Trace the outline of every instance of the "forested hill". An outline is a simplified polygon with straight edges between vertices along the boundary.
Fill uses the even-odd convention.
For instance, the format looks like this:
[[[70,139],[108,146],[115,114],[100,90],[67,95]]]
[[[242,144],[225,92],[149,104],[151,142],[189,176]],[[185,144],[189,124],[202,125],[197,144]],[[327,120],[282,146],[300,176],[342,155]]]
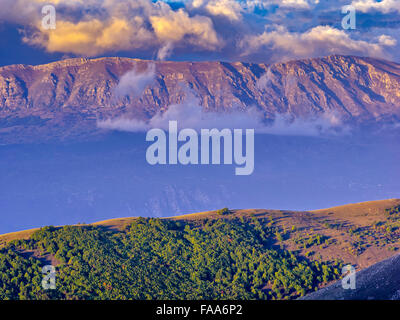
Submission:
[[[93,224],[58,227],[49,226],[0,236],[0,299],[294,299],[315,291],[340,278],[342,265],[352,264],[358,271],[394,255],[400,247],[400,199],[360,203],[313,211],[265,210],[261,209],[235,210],[225,209],[164,219],[136,218],[124,218],[108,220]],[[50,264],[56,267],[56,290],[46,290],[42,288],[42,267]]]
[[[340,265],[316,261],[311,262],[291,252],[273,246],[277,232],[273,226],[262,226],[258,220],[244,218],[190,221],[185,222],[166,220],[141,218],[136,220],[123,231],[116,232],[93,226],[88,227],[68,226],[61,228],[47,227],[35,232],[29,240],[14,240],[0,251],[0,299],[279,299],[296,298],[317,289],[321,285],[339,277]],[[41,284],[42,279],[41,266],[46,263],[37,257],[50,256],[53,264],[57,265],[56,290],[43,290]]]

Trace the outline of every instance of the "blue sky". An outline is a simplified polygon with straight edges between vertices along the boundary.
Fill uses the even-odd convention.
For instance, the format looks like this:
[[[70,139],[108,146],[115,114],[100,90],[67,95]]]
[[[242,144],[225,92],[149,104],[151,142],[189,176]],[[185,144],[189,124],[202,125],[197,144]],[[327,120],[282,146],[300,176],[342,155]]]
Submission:
[[[135,58],[169,60],[212,60],[262,62],[269,63],[285,60],[339,54],[377,57],[400,62],[399,48],[400,0],[235,0],[196,0],[174,1],[128,0],[2,0],[0,6],[0,65],[17,63],[36,64],[71,57],[123,56]],[[55,6],[57,14],[56,30],[46,30],[42,28],[42,7],[49,3]],[[343,16],[342,7],[346,5],[352,5],[356,11],[356,30],[343,30],[341,23]]]

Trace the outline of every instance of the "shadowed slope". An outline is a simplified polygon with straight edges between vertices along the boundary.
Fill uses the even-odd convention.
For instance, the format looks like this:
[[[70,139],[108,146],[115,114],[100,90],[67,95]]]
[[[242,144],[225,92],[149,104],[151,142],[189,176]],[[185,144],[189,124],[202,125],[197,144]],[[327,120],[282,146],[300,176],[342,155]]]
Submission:
[[[303,300],[400,300],[400,255],[395,255],[395,256],[380,262],[356,273],[356,289],[343,289],[341,281],[301,298]]]

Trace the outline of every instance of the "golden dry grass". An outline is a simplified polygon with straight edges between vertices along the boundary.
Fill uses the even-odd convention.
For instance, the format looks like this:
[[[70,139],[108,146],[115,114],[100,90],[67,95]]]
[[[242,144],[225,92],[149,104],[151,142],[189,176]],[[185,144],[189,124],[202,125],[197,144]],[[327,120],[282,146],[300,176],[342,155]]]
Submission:
[[[32,229],[15,232],[0,235],[0,243],[3,242],[9,242],[14,240],[25,239],[29,239],[32,234],[36,231],[40,229],[36,228],[34,229]]]
[[[100,226],[105,227],[112,230],[122,230],[128,225],[134,221],[138,217],[127,217],[125,218],[118,218],[105,220],[97,222],[91,224],[89,225]]]
[[[170,217],[164,219],[195,221],[205,219],[229,219],[244,216],[252,216],[266,223],[273,223],[282,233],[287,235],[281,245],[287,249],[298,251],[301,255],[305,255],[312,251],[311,259],[317,258],[324,260],[340,259],[345,262],[355,265],[360,269],[371,265],[393,255],[395,250],[400,249],[400,241],[389,245],[368,245],[366,249],[358,255],[349,251],[356,238],[346,230],[327,227],[327,224],[340,224],[357,228],[371,227],[378,222],[387,221],[386,209],[400,205],[400,199],[390,199],[386,200],[372,201],[310,211],[269,210],[263,209],[252,209],[232,210],[230,215],[219,215],[216,210]],[[314,246],[310,248],[301,248],[294,240],[300,236],[306,236],[319,233],[332,241],[326,246]],[[116,231],[122,230],[138,217],[127,217],[106,220],[97,222],[89,225],[99,226]],[[4,243],[18,239],[28,239],[37,229],[16,232],[0,235],[0,243]],[[388,250],[391,246],[393,250]]]
[[[356,222],[362,225],[367,225],[374,221],[381,221],[385,220],[385,209],[399,205],[400,205],[400,199],[390,199],[386,200],[381,200],[364,202],[351,204],[329,208],[310,211],[311,212],[324,215],[333,212],[336,218],[350,219],[354,222]]]

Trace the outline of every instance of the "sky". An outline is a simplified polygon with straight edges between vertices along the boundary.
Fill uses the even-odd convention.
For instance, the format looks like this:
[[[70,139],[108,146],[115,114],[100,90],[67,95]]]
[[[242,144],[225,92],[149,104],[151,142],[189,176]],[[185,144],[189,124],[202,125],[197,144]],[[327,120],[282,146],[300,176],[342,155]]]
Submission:
[[[81,57],[119,56],[157,60],[216,60],[272,63],[282,61],[338,54],[378,57],[393,61],[400,62],[400,0],[394,0],[180,0],[168,1],[134,0],[0,0],[0,65],[20,63],[25,64],[38,64],[66,58]],[[42,7],[51,3],[56,8],[56,29],[46,29],[42,27]],[[350,4],[356,11],[356,29],[342,29],[343,7]]]

